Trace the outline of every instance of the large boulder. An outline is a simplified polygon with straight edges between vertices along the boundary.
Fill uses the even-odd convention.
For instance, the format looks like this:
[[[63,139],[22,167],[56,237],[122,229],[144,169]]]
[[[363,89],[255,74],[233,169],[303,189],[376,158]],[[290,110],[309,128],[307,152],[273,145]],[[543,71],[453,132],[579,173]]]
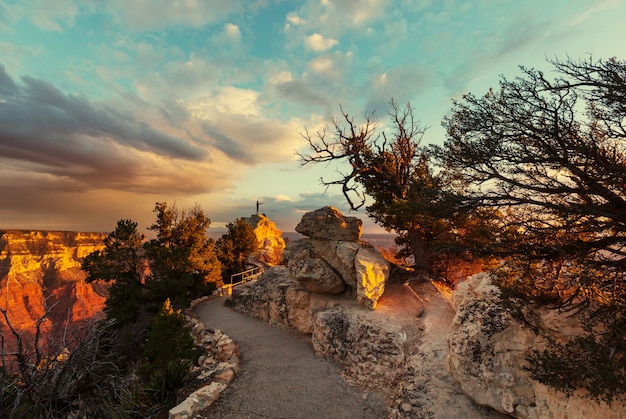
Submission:
[[[302,260],[295,264],[291,272],[295,278],[299,279],[306,288],[313,292],[336,294],[342,293],[346,288],[346,284],[338,273],[332,269],[330,265],[323,260],[315,257],[314,259]]]
[[[357,285],[357,276],[355,262],[357,253],[364,244],[357,242],[331,240],[310,240],[312,244],[312,252],[319,257],[326,261],[342,278],[349,286],[356,290]]]
[[[378,300],[384,291],[384,286],[389,274],[389,265],[379,252],[371,246],[359,240],[361,232],[361,221],[354,217],[345,217],[335,208],[328,206],[318,210],[306,213],[296,228],[297,231],[310,237],[289,243],[283,254],[283,260],[293,277],[298,279],[310,290],[314,292],[337,294],[343,292],[348,286],[359,303],[371,309],[375,309]]]
[[[407,334],[390,323],[380,322],[356,310],[345,307],[330,307],[315,312],[313,320],[313,330],[311,338],[314,350],[318,354],[334,359],[344,366],[343,376],[363,388],[374,389],[378,391],[383,387],[396,382],[399,374],[406,361]]]
[[[340,274],[328,263],[324,259],[319,257],[314,247],[314,242],[310,239],[304,239],[293,242],[290,242],[284,253],[284,262],[288,268],[291,275],[301,281],[306,288],[313,292],[336,294],[342,293],[346,288],[346,284]]]
[[[386,281],[389,275],[389,265],[379,252],[372,247],[368,246],[362,246],[358,251],[354,261],[356,273],[356,296],[359,303],[372,309],[376,308],[377,302],[384,292]]]
[[[610,405],[593,401],[579,391],[569,397],[532,379],[524,367],[527,363],[526,359],[533,349],[542,350],[548,340],[563,341],[582,333],[582,329],[568,313],[529,307],[527,302],[519,300],[505,300],[487,274],[477,274],[460,285],[451,298],[456,312],[449,336],[449,351],[447,362],[449,372],[461,385],[464,391],[479,404],[490,406],[499,411],[518,418],[615,418],[624,417],[626,399],[615,401]]]
[[[320,209],[306,213],[302,218],[300,222],[294,230],[313,239],[357,241],[361,238],[362,221],[355,217],[346,217],[337,209],[331,206],[327,206]]]
[[[283,255],[283,262],[287,267],[291,276],[301,281],[304,286],[311,291],[321,293],[339,294],[349,287],[359,303],[371,309],[375,309],[379,298],[383,294],[389,274],[389,265],[376,249],[364,242],[352,242],[332,240],[311,239],[307,238],[288,243]]]

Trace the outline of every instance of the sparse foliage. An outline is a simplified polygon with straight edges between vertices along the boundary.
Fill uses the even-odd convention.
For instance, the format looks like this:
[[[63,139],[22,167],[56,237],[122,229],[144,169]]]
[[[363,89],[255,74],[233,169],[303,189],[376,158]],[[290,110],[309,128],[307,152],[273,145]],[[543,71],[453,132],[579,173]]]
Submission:
[[[342,173],[334,180],[321,179],[322,184],[328,186],[339,185],[351,209],[355,210],[365,205],[367,195],[373,200],[366,208],[367,214],[389,231],[395,231],[400,235],[399,246],[410,249],[416,269],[433,274],[437,261],[453,253],[471,258],[471,250],[478,250],[466,239],[473,236],[468,231],[480,224],[488,225],[489,219],[485,211],[479,216],[465,207],[462,195],[447,186],[440,175],[432,169],[427,149],[420,145],[426,128],[415,119],[412,108],[408,104],[402,109],[393,99],[390,104],[389,128],[381,131],[373,112],[366,113],[364,124],[358,125],[351,116],[342,110],[342,119],[333,119],[334,132],[330,139],[326,131],[317,132],[315,136],[306,131],[302,134],[309,146],[310,154],[300,154],[301,164],[340,162],[347,163],[350,172]]]
[[[489,91],[483,98],[468,94],[454,104],[452,115],[443,122],[449,136],[443,147],[434,148],[434,153],[453,181],[466,187],[468,197],[481,207],[507,211],[501,226],[506,231],[497,254],[508,262],[495,272],[500,284],[532,298],[577,309],[579,318],[586,326],[588,335],[564,344],[554,344],[545,351],[536,353],[531,358],[531,372],[540,380],[568,391],[583,385],[594,397],[610,397],[626,390],[623,373],[626,368],[626,174],[626,63],[615,59],[594,61],[590,58],[583,61],[551,61],[558,75],[553,80],[539,70],[522,68],[523,75],[512,80],[501,78],[499,89]],[[580,365],[582,357],[594,364],[584,368]],[[604,374],[610,370],[619,374]]]
[[[225,283],[229,281],[231,275],[245,270],[245,265],[250,255],[259,248],[258,240],[251,225],[241,218],[237,218],[234,222],[227,224],[227,233],[222,236],[217,242],[216,246],[219,259],[223,266],[223,280]]]
[[[85,415],[94,417],[99,416],[99,404],[95,401],[118,391],[123,387],[122,376],[117,354],[118,343],[117,336],[111,327],[111,321],[88,323],[57,340],[49,336],[45,342],[40,338],[42,325],[50,314],[50,308],[46,307],[46,312],[37,320],[33,337],[29,339],[27,334],[16,330],[6,309],[0,309],[3,319],[14,339],[1,339],[2,363],[0,370],[0,411],[3,417],[11,418],[26,417],[44,417],[49,418],[66,417],[69,412],[80,412]]]
[[[519,233],[509,249],[514,253],[527,254],[532,247],[533,260],[574,260],[624,271],[626,260],[626,129],[623,124],[626,114],[626,63],[615,61],[553,62],[561,76],[551,81],[540,71],[524,68],[522,76],[511,81],[503,78],[497,91],[493,90],[479,98],[470,94],[454,104],[453,115],[444,122],[450,136],[436,154],[444,166],[468,188],[468,194],[482,206],[512,209],[507,223]],[[612,295],[612,285],[603,286],[600,280],[595,284]]]

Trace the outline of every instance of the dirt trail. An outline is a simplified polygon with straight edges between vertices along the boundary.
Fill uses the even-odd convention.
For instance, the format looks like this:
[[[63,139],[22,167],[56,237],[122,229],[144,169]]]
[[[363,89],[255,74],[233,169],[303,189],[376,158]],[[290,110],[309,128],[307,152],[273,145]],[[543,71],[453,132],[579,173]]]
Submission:
[[[494,418],[507,418],[507,416],[485,407],[476,405],[471,399],[464,394],[459,384],[446,371],[446,359],[448,352],[448,346],[447,337],[455,314],[448,300],[449,295],[441,292],[430,282],[423,282],[412,286],[424,303],[424,312],[417,323],[421,325],[423,334],[413,347],[409,347],[406,362],[406,371],[400,386],[397,411],[399,417],[440,418]]]
[[[406,332],[407,339],[405,363],[394,388],[379,389],[392,400],[385,401],[377,393],[366,393],[340,383],[342,375],[348,383],[358,384],[358,378],[347,369],[342,372],[337,364],[315,357],[309,339],[242,315],[223,306],[223,300],[214,300],[197,306],[196,311],[207,326],[220,328],[237,342],[244,360],[243,369],[211,411],[209,416],[219,418],[329,418],[462,418],[473,419],[485,418],[500,419],[508,417],[492,410],[475,404],[462,391],[459,384],[446,372],[446,358],[448,351],[447,336],[455,314],[447,298],[430,282],[412,283],[418,298],[403,284],[389,284],[375,311],[364,310],[354,301],[346,301],[343,308],[359,310],[359,315],[385,325],[388,331]],[[387,410],[391,402],[391,413]]]
[[[194,309],[200,319],[206,326],[220,329],[236,341],[242,356],[242,367],[237,376],[207,413],[205,417],[234,419],[253,418],[303,418],[343,418],[347,419],[360,418],[372,419],[386,417],[386,405],[383,399],[374,393],[365,393],[345,384],[340,377],[339,366],[331,361],[319,358],[314,353],[310,342],[294,333],[242,315],[224,306],[224,298],[216,298],[200,304]]]

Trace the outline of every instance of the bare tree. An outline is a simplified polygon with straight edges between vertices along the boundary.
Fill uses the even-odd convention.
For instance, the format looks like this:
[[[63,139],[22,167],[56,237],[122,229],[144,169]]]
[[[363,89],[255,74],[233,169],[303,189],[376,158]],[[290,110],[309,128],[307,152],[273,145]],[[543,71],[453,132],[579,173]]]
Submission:
[[[415,117],[410,103],[402,108],[392,99],[389,114],[389,127],[382,129],[375,118],[374,112],[366,112],[364,124],[359,125],[341,108],[341,119],[333,118],[334,131],[331,136],[324,130],[312,135],[306,130],[302,135],[309,145],[310,154],[298,154],[302,165],[337,162],[345,164],[348,171],[339,173],[336,179],[319,179],[324,186],[341,186],[343,195],[353,211],[365,205],[367,195],[373,200],[366,208],[368,215],[389,231],[396,231],[400,236],[400,244],[408,244],[416,266],[419,271],[431,273],[436,259],[444,252],[467,252],[470,247],[462,243],[464,232],[470,225],[471,212],[466,208],[461,212],[461,195],[446,185],[441,177],[432,169],[427,149],[421,146],[421,141],[426,129]]]
[[[49,336],[44,344],[42,337],[42,326],[47,320],[53,307],[47,305],[44,300],[44,312],[36,321],[31,340],[28,333],[17,329],[13,324],[7,308],[0,308],[10,339],[0,332],[2,368],[0,370],[0,409],[5,417],[60,417],[80,408],[72,405],[79,400],[86,400],[104,396],[116,387],[121,388],[120,380],[121,374],[116,353],[117,337],[112,331],[111,322],[85,322],[82,328],[75,329],[70,333],[64,333],[59,340]],[[86,411],[100,404],[94,403],[88,407],[81,407]]]

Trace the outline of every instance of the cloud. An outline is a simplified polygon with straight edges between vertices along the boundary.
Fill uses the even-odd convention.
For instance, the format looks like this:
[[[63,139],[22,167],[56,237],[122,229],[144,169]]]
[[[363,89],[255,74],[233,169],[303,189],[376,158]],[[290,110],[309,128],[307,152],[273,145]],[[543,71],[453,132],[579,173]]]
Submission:
[[[73,26],[76,18],[79,14],[79,8],[75,0],[57,0],[53,1],[43,0],[31,0],[25,5],[24,10],[32,20],[35,25],[41,29],[59,32],[65,28]]]
[[[298,26],[303,24],[307,22],[296,13],[294,12],[289,12],[286,17],[286,22],[284,28],[285,31],[289,30],[292,26]]]
[[[275,84],[275,89],[280,97],[294,104],[301,103],[320,106],[327,108],[333,104],[333,97],[322,90],[316,89],[314,85],[310,85],[303,80],[293,80]]]
[[[316,52],[320,52],[325,51],[329,49],[338,44],[337,40],[330,38],[326,38],[318,33],[313,34],[305,38],[305,46],[310,49]]]
[[[620,4],[620,0],[599,0],[595,4],[584,10],[574,17],[569,24],[569,26],[576,26],[584,22],[589,19],[589,17],[595,13],[608,9],[614,8]]]
[[[227,186],[218,166],[207,167],[212,152],[193,132],[156,124],[149,119],[150,114],[158,114],[158,109],[148,107],[141,109],[146,118],[141,119],[126,111],[88,100],[82,96],[65,94],[49,82],[24,75],[19,86],[0,66],[0,159],[5,170],[12,169],[3,174],[3,182],[27,182],[31,189],[39,190],[41,185],[51,190],[84,191],[91,188],[150,193],[157,191],[169,191],[173,193],[196,193]],[[208,182],[204,179],[211,174],[217,178]]]
[[[231,23],[227,23],[224,28],[224,34],[225,38],[230,42],[228,43],[235,45],[240,45],[242,37],[241,32],[238,26]]]
[[[222,22],[232,15],[246,12],[252,12],[262,6],[253,3],[217,0],[189,1],[154,0],[109,0],[102,5],[114,18],[118,24],[133,31],[150,31],[175,26],[181,26],[198,28],[203,26]]]
[[[201,125],[203,131],[210,140],[211,145],[222,152],[228,157],[238,162],[246,164],[255,164],[263,162],[273,162],[292,158],[293,152],[299,139],[297,133],[302,123],[295,119],[282,122],[268,118],[257,91],[232,87],[223,87],[187,103],[190,114],[202,121]]]

